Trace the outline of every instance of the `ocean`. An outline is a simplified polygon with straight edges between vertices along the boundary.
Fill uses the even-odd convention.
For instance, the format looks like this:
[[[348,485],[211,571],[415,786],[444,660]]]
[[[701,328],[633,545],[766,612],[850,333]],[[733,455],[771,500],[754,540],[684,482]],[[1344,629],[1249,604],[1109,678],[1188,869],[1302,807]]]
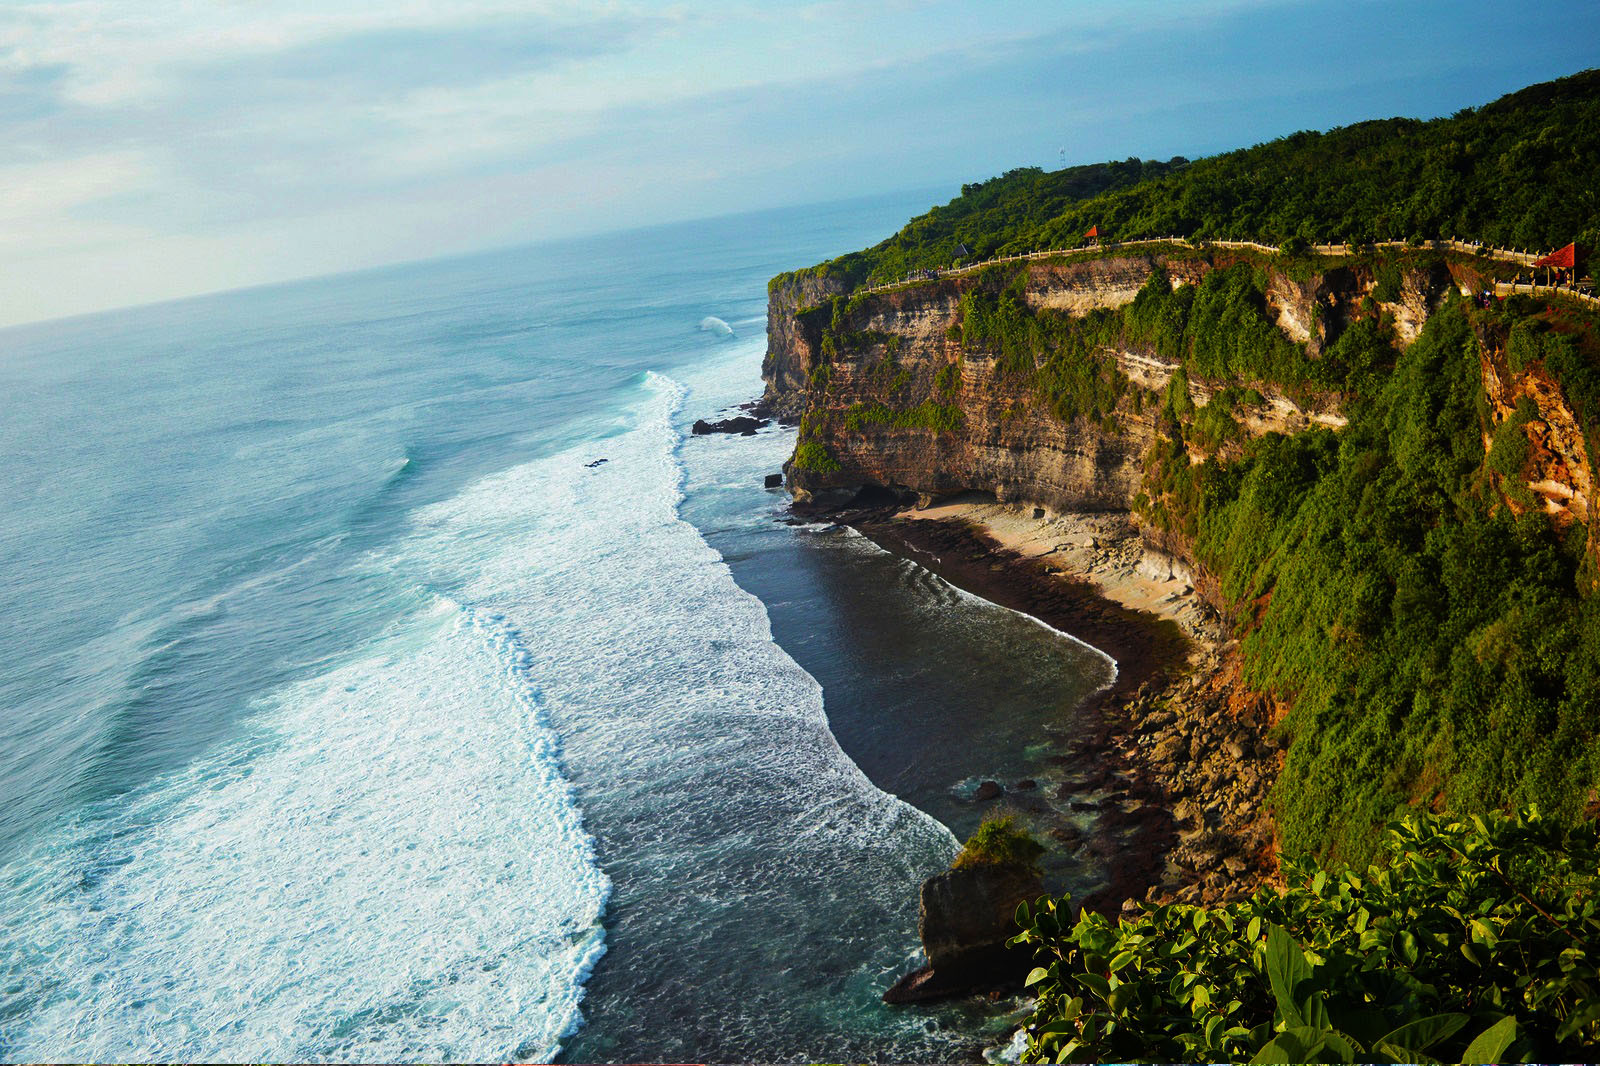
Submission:
[[[933,197],[923,194],[750,214],[257,289],[0,331],[0,564],[0,894],[0,1059],[81,1061],[966,1060],[1010,1037],[1019,1003],[886,1007],[880,992],[917,961],[917,885],[948,862],[982,813],[969,799],[978,781],[1051,775],[1043,729],[1060,729],[1114,667],[1095,650],[965,594],[844,529],[784,523],[784,493],[761,487],[793,448],[792,430],[773,425],[752,437],[692,437],[687,426],[759,395],[767,278],[883,238]]]

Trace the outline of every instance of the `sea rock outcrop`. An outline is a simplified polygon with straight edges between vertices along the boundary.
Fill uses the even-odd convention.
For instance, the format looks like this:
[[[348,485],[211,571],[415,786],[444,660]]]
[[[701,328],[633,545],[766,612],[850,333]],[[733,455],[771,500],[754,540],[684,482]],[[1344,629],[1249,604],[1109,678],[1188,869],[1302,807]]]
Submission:
[[[759,429],[769,424],[768,420],[745,416],[738,416],[728,419],[712,422],[702,419],[693,423],[691,430],[693,435],[704,435],[720,433],[748,435],[752,435]]]
[[[1014,918],[1018,903],[1035,900],[1045,891],[1040,873],[1015,866],[985,864],[950,870],[925,880],[921,889],[918,930],[929,963],[900,980],[883,995],[886,1002],[899,1003],[923,1001],[1020,985],[1032,965],[1030,949],[1006,947],[1006,941],[1018,932]]]

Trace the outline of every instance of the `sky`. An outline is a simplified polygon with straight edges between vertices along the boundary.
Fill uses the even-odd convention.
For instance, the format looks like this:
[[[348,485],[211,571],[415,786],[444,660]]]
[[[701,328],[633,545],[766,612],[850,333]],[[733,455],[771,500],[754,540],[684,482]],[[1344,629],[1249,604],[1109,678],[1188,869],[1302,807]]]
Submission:
[[[1277,0],[1054,0],[890,0],[754,3],[567,2],[563,0],[386,0],[370,3],[245,0],[0,0],[0,325],[561,237],[764,208],[926,188],[954,197],[960,186],[1020,166],[1209,154],[1293,133],[1395,114],[1433,118],[1531,84],[1600,65],[1600,2]]]

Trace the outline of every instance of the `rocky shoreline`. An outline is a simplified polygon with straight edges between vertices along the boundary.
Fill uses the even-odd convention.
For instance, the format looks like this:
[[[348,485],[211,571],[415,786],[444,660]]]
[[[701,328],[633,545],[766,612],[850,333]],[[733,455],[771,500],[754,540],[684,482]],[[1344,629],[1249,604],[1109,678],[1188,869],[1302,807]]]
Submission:
[[[1093,594],[1140,619],[1166,619],[1180,628],[1188,646],[1186,661],[1175,663],[1160,638],[1141,645],[1136,637],[1151,630],[1134,628],[1132,645],[1097,626],[1094,615],[1065,615],[1051,624],[1105,650],[1122,665],[1154,656],[1162,665],[1153,677],[1106,692],[1100,707],[1117,767],[1171,813],[1177,835],[1159,882],[1146,890],[1146,899],[1210,903],[1240,898],[1276,873],[1275,838],[1268,802],[1281,762],[1282,744],[1273,729],[1281,710],[1242,682],[1237,644],[1219,612],[1201,594],[1207,583],[1183,563],[1150,546],[1136,521],[1125,512],[1066,513],[1045,518],[1036,509],[990,503],[930,509],[922,514],[956,513],[954,519],[995,545],[995,555],[1012,568],[1042,570],[1047,580],[1089,585]]]
[[[1237,649],[1216,614],[1194,590],[1181,566],[1142,580],[1139,571],[1158,561],[1125,514],[1042,515],[1032,508],[995,505],[972,514],[920,516],[888,504],[803,515],[850,526],[887,550],[914,561],[968,592],[1021,612],[1106,652],[1118,663],[1116,680],[1077,710],[1072,729],[1046,735],[1058,750],[1050,759],[1071,776],[1046,792],[1034,792],[1030,781],[982,790],[974,802],[997,802],[1025,814],[1051,847],[1105,871],[1103,885],[1074,902],[1111,917],[1146,900],[1215,903],[1245,896],[1276,874],[1268,795],[1281,761],[1271,706],[1245,688],[1239,678]],[[899,983],[890,998],[914,1000],[929,978],[920,972]],[[954,975],[939,983],[970,990],[971,982]]]

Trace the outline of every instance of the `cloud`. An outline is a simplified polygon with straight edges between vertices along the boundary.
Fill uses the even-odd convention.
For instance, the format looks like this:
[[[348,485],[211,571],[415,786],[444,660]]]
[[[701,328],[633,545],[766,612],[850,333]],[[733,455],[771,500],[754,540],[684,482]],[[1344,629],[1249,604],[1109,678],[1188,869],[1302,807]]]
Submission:
[[[350,32],[227,63],[211,63],[199,79],[253,87],[299,85],[330,94],[380,92],[438,86],[468,85],[568,64],[623,48],[648,30],[648,22],[602,20],[579,25],[565,25],[536,18],[501,16],[462,26],[386,26]]]
[[[1199,152],[1382,111],[1445,111],[1574,67],[1566,57],[1600,33],[1592,5],[1559,2],[1520,12],[1479,0],[1430,0],[1403,12],[1366,0],[1223,0],[1207,4],[1018,0],[1000,17],[993,6],[943,0],[650,3],[643,0],[396,0],[338,3],[334,0],[71,0],[0,6],[0,189],[0,253],[0,321],[17,321],[111,304],[654,221],[979,178],[1022,164],[1054,165],[1063,144],[1070,160]]]

